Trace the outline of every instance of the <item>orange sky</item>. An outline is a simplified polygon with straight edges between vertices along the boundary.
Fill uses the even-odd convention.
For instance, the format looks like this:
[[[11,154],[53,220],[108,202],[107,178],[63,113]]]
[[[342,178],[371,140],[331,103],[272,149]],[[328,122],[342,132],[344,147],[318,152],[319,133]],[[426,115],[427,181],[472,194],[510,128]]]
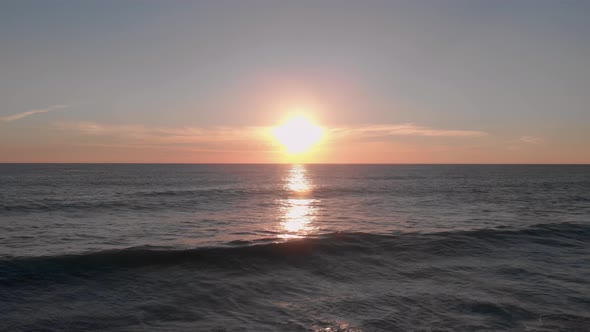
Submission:
[[[305,152],[293,155],[285,151],[284,147],[270,134],[271,127],[217,128],[206,129],[185,127],[179,128],[156,128],[141,126],[102,125],[95,123],[61,123],[49,127],[41,126],[4,126],[1,134],[3,139],[0,145],[0,162],[92,162],[165,163],[272,163],[293,162],[330,163],[564,163],[589,163],[590,159],[582,141],[579,146],[562,146],[533,137],[500,138],[486,132],[429,128],[410,124],[349,127],[323,127],[324,134],[321,140]],[[31,139],[18,141],[23,136]]]

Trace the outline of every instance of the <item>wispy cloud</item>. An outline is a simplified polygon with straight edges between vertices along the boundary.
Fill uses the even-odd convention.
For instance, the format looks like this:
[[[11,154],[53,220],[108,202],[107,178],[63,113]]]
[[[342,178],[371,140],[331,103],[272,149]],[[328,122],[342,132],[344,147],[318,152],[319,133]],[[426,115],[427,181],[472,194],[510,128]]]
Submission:
[[[514,138],[506,143],[508,143],[507,149],[510,150],[514,150],[512,151],[527,149],[531,148],[531,146],[542,144],[544,141],[544,139],[540,137],[532,136],[526,136],[526,135],[518,138]]]
[[[160,127],[140,125],[121,125],[90,122],[63,122],[53,124],[59,129],[97,138],[85,142],[85,144],[137,148],[196,149],[202,151],[274,151],[273,145],[275,144],[270,137],[270,127],[257,126],[243,127]],[[438,129],[410,124],[398,124],[396,125],[374,125],[355,127],[326,128],[326,133],[329,138],[337,140],[358,141],[370,140],[377,141],[388,141],[395,136],[455,137],[479,137],[489,135],[485,132],[479,131]]]
[[[539,137],[531,136],[522,136],[520,139],[521,142],[529,144],[539,144],[543,142],[543,139]]]
[[[72,130],[91,135],[98,135],[121,136],[140,139],[157,139],[158,141],[185,142],[190,142],[196,140],[200,140],[223,139],[223,140],[239,138],[256,134],[258,130],[266,128],[264,127],[213,127],[209,128],[193,127],[151,127],[143,125],[124,125],[104,124],[93,122],[60,122],[55,124],[59,129]]]
[[[414,136],[437,137],[479,137],[486,136],[489,134],[482,131],[466,130],[459,130],[439,129],[416,125],[411,123],[404,124],[372,125],[358,127],[344,128],[336,128],[332,129],[332,133],[337,137],[373,138],[384,138],[394,136]]]
[[[68,108],[70,106],[68,105],[55,105],[42,109],[32,110],[15,114],[2,117],[0,117],[0,122],[4,122],[5,123],[15,121],[35,114],[44,113],[60,109]]]
[[[186,146],[197,147],[209,150],[219,150],[230,151],[236,149],[258,150],[269,144],[263,138],[268,132],[266,127],[214,127],[210,128],[190,127],[152,127],[141,125],[122,125],[104,124],[93,122],[62,122],[54,124],[58,129],[72,131],[91,136],[114,138],[118,144],[125,144],[139,146],[164,146],[171,147]]]

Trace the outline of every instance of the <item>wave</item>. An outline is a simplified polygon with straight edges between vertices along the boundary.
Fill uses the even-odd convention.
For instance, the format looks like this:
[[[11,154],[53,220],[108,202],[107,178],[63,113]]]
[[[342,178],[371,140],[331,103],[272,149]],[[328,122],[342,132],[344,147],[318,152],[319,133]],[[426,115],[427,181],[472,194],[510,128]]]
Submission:
[[[211,204],[218,204],[229,203],[254,197],[271,200],[278,199],[286,199],[294,197],[304,197],[312,199],[325,199],[348,196],[353,197],[366,197],[371,194],[377,197],[394,197],[399,196],[404,198],[429,197],[433,195],[432,191],[400,186],[398,191],[393,191],[388,186],[381,187],[377,186],[354,188],[346,187],[316,187],[305,193],[290,192],[280,188],[235,189],[211,188],[156,190],[140,191],[84,198],[76,197],[70,197],[57,199],[47,197],[24,200],[8,199],[0,204],[0,211],[10,214],[57,212],[101,212],[113,210],[122,211],[157,211],[170,209],[192,211],[199,205],[207,206]],[[489,202],[491,193],[481,188],[449,188],[438,190],[438,194],[450,195],[448,205],[457,200],[471,202]],[[572,206],[584,213],[588,207],[584,204],[590,202],[590,196],[576,194],[562,195],[547,202],[550,206],[559,204],[560,209]],[[506,202],[505,199],[496,195],[493,202]],[[528,201],[529,198],[523,197],[517,198]]]
[[[590,301],[586,290],[590,252],[590,225],[561,223],[557,224],[540,224],[526,228],[503,228],[431,233],[400,233],[387,235],[364,233],[334,233],[287,241],[271,238],[248,241],[233,241],[222,246],[187,249],[149,246],[66,255],[0,258],[0,298],[6,299],[0,329],[10,331],[59,330],[160,330],[183,331],[196,329],[217,330],[279,330],[354,331],[437,330],[454,331],[481,330],[584,331],[590,322],[587,310]]]
[[[87,198],[71,197],[66,199],[44,198],[37,199],[6,201],[0,204],[0,211],[17,214],[22,213],[40,213],[60,211],[94,211],[101,212],[111,210],[130,210],[134,211],[141,210],[184,209],[192,210],[198,204],[207,204],[237,199],[254,195],[273,195],[272,191],[263,192],[248,190],[204,189],[193,189],[189,190],[169,190],[141,191],[126,193],[120,193],[103,197],[98,196]],[[281,193],[274,191],[275,196],[281,197]]]
[[[143,210],[184,209],[193,210],[196,205],[201,204],[208,204],[212,202],[217,202],[221,199],[226,200],[238,197],[246,197],[246,193],[233,191],[215,190],[191,190],[189,191],[169,191],[139,192],[131,194],[124,194],[112,195],[108,197],[98,197],[80,200],[78,199],[45,199],[22,201],[0,205],[0,210],[9,213],[39,213],[63,211],[68,212],[76,212],[80,211],[89,212],[101,212],[113,210],[139,211]],[[168,199],[161,199],[163,196]]]
[[[502,228],[467,231],[453,231],[434,233],[401,233],[389,235],[362,233],[334,233],[286,241],[278,239],[263,239],[255,241],[234,241],[223,246],[186,249],[178,249],[166,247],[145,246],[68,255],[29,257],[16,257],[0,259],[0,284],[40,276],[47,276],[48,273],[67,274],[85,273],[152,266],[187,265],[196,265],[206,268],[225,269],[229,270],[272,269],[281,264],[298,263],[302,268],[311,267],[320,261],[333,259],[362,260],[370,259],[379,264],[387,264],[394,262],[440,259],[447,257],[482,257],[537,245],[539,251],[542,245],[546,247],[576,249],[585,248],[590,240],[590,225],[562,223],[560,224],[541,224],[521,229]],[[542,248],[550,252],[552,248]]]

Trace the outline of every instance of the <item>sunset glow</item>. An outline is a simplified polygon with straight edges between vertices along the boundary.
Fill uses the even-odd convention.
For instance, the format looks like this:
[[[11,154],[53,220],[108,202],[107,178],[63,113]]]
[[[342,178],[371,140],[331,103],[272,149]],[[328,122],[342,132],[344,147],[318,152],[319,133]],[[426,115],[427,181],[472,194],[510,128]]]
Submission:
[[[279,126],[273,128],[272,132],[274,139],[280,143],[288,154],[299,154],[308,151],[311,147],[319,142],[323,135],[323,129],[305,117],[301,116],[297,116],[289,119]]]

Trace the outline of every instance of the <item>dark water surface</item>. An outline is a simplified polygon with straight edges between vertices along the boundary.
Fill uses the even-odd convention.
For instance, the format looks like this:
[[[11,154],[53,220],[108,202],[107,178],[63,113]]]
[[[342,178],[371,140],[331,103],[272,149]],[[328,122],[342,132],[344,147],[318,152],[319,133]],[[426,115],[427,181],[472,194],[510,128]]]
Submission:
[[[0,331],[531,331],[590,331],[590,166],[456,165],[93,165],[0,164]]]

